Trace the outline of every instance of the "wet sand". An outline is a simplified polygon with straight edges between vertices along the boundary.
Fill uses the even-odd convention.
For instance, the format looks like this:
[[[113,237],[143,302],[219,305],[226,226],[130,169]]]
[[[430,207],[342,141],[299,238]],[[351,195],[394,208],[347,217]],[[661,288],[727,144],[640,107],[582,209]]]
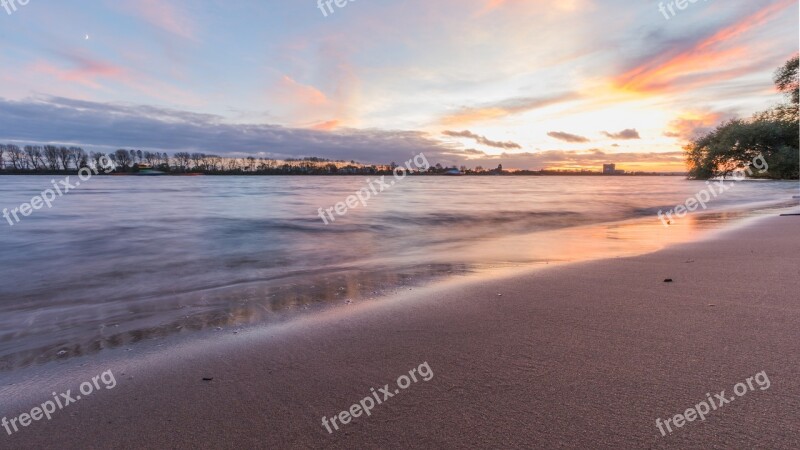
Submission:
[[[118,384],[113,390],[103,390],[56,413],[51,421],[38,421],[9,437],[0,428],[0,448],[751,448],[800,448],[800,217],[770,217],[706,241],[676,246],[648,255],[567,265],[499,278],[454,282],[411,291],[387,301],[345,307],[287,324],[235,334],[224,333],[164,351],[120,353],[18,373],[0,383],[1,414],[11,417],[50,399],[50,392],[73,388],[104,370],[113,369]],[[430,381],[419,381],[331,434],[322,426],[322,416],[332,417],[385,385],[426,361],[434,374]],[[770,389],[753,391],[663,437],[656,426],[656,418],[667,419],[723,390],[730,396],[735,384],[764,371],[770,379]]]

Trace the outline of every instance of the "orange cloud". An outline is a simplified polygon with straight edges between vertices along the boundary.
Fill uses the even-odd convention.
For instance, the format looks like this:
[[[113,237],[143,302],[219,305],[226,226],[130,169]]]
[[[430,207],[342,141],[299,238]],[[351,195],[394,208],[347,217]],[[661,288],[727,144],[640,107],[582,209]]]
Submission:
[[[733,116],[726,113],[702,111],[692,111],[681,114],[678,118],[673,120],[669,123],[668,128],[664,133],[665,136],[679,139],[685,141],[691,140],[699,134],[709,131],[717,124]]]
[[[678,54],[667,54],[666,58],[660,55],[616,77],[614,84],[624,90],[639,92],[658,92],[675,89],[676,79],[691,75],[705,74],[705,80],[695,79],[695,83],[729,79],[743,73],[743,71],[734,69],[720,72],[709,72],[709,67],[730,67],[733,61],[745,61],[749,59],[747,44],[720,50],[720,47],[725,44],[774,18],[783,9],[795,4],[796,0],[783,0],[765,7],[754,14],[721,30]]]
[[[501,6],[508,1],[506,0],[489,0],[484,6],[482,9],[479,13],[480,14],[484,14],[493,10]]]

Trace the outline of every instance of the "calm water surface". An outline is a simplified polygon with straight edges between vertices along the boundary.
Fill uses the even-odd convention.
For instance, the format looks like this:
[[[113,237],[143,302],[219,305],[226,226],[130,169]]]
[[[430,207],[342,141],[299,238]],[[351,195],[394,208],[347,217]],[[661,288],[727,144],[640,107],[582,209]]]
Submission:
[[[366,185],[366,177],[96,177],[55,201],[52,209],[39,210],[12,227],[0,221],[0,371],[55,359],[94,353],[109,348],[210,327],[230,327],[281,320],[291,313],[313,313],[319,306],[363,301],[405,286],[418,285],[434,279],[502,267],[530,266],[648,252],[724,226],[734,220],[797,204],[797,182],[741,182],[711,202],[708,211],[693,213],[665,228],[656,216],[659,209],[670,210],[707,185],[674,177],[409,177],[326,226],[317,215],[318,208],[329,208]],[[0,208],[15,208],[50,186],[50,176],[4,176],[0,178]]]

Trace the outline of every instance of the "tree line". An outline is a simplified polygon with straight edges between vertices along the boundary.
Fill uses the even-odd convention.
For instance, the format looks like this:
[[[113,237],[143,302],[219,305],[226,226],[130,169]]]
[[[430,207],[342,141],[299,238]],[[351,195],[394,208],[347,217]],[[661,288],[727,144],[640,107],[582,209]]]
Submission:
[[[0,173],[32,174],[69,173],[88,166],[103,167],[102,161],[108,158],[115,164],[114,173],[136,173],[155,170],[169,174],[198,173],[212,175],[390,175],[395,169],[407,171],[393,162],[383,165],[368,165],[354,161],[332,160],[316,157],[277,159],[250,156],[244,157],[225,157],[214,154],[182,152],[176,152],[171,157],[168,153],[121,149],[109,153],[84,151],[81,147],[26,145],[22,147],[14,144],[0,144]],[[466,174],[495,174],[504,173],[500,165],[498,169],[486,170],[479,166],[474,169],[449,167],[438,163],[428,169],[424,174],[442,174],[456,169]]]
[[[67,171],[71,168],[77,170],[87,165],[90,157],[94,158],[94,154],[88,154],[80,147],[55,146],[49,145],[41,146],[27,145],[21,148],[13,144],[0,144],[0,170],[47,172]]]
[[[397,165],[393,163],[386,165],[367,165],[352,161],[332,160],[316,157],[277,159],[250,156],[244,157],[224,157],[214,154],[182,152],[177,152],[170,156],[168,153],[121,149],[109,153],[99,152],[87,152],[80,147],[27,145],[21,147],[15,144],[0,144],[0,171],[7,173],[55,173],[74,172],[84,167],[103,167],[102,161],[108,158],[115,164],[114,173],[134,173],[154,170],[170,174],[195,173],[215,175],[232,174],[236,175],[261,174],[389,174]],[[435,170],[445,171],[440,164]]]

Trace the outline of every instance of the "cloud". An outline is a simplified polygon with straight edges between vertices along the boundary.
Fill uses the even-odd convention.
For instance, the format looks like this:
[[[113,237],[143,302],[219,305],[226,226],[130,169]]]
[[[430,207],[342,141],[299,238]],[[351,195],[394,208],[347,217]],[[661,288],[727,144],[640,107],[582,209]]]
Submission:
[[[467,130],[459,132],[453,131],[443,131],[442,134],[452,137],[458,137],[472,139],[481,144],[496,148],[509,149],[522,149],[519,144],[512,142],[502,142],[489,140],[486,137],[475,134]]]
[[[250,154],[276,158],[315,156],[332,159],[356,160],[367,163],[383,163],[394,160],[404,160],[423,152],[428,158],[435,160],[449,150],[448,146],[420,131],[339,129],[332,131],[285,127],[278,125],[228,123],[223,117],[211,114],[201,114],[158,107],[94,102],[56,97],[41,97],[20,101],[0,100],[0,142],[9,141],[24,143],[58,143],[82,146],[88,150],[103,151],[125,148],[172,152],[181,151],[193,151],[220,154]]]
[[[34,63],[27,68],[31,71],[51,76],[59,80],[82,85],[94,89],[101,89],[101,80],[124,81],[129,77],[124,69],[102,61],[79,57],[74,57],[74,68],[65,69],[45,61],[39,61]]]
[[[271,112],[279,114],[283,124],[301,127],[307,127],[316,129],[329,130],[345,125],[343,118],[338,116],[340,112],[338,102],[331,100],[328,96],[315,86],[299,82],[287,75],[283,75],[275,84],[268,89],[266,99],[270,102]]]
[[[668,128],[663,134],[667,137],[676,138],[684,141],[688,141],[698,137],[712,130],[718,124],[722,122],[736,117],[735,113],[729,112],[701,111],[693,111],[684,113],[669,123]]]
[[[612,139],[623,140],[641,139],[640,135],[636,129],[626,129],[616,133],[610,133],[606,131],[601,132],[606,136]]]
[[[556,2],[549,0],[484,0],[482,8],[478,12],[476,16],[484,15],[509,4],[528,6],[533,5],[539,13],[546,14],[556,12],[572,13],[580,8],[586,8],[587,4],[590,0],[561,0]]]
[[[566,92],[555,95],[542,97],[516,97],[472,107],[464,107],[453,113],[447,115],[441,119],[441,123],[445,125],[461,125],[498,119],[509,116],[577,99],[579,94],[571,92]]]
[[[51,61],[38,60],[26,66],[25,70],[30,73],[44,75],[51,89],[56,80],[74,86],[79,85],[89,88],[94,91],[108,91],[123,86],[153,99],[172,102],[178,101],[188,105],[197,106],[203,102],[190,92],[172,85],[145,73],[88,55],[81,51],[57,51],[56,55],[62,64],[57,64]]]
[[[525,169],[593,167],[612,162],[644,170],[667,167],[682,171],[684,162],[682,152],[662,153],[606,153],[598,149],[575,151],[548,150],[537,152],[491,154],[475,149],[464,149],[430,137],[427,133],[416,131],[337,128],[333,131],[283,127],[278,125],[229,123],[225,118],[212,114],[203,114],[150,106],[95,102],[57,97],[39,97],[20,101],[0,100],[0,142],[78,145],[89,151],[113,151],[120,147],[165,152],[187,151],[239,156],[252,155],[278,159],[292,157],[316,156],[330,159],[351,160],[375,164],[406,160],[423,152],[432,163],[493,167],[502,163],[504,167]],[[475,139],[475,134],[467,131],[450,133]]]
[[[196,40],[196,34],[195,27],[186,13],[175,7],[175,2],[169,2],[161,0],[138,0],[130,2],[121,2],[120,7],[125,11],[142,19],[151,25],[165,31],[184,38],[192,40]]]
[[[284,75],[280,80],[280,91],[283,92],[286,97],[293,98],[302,103],[306,103],[310,105],[318,107],[327,104],[328,100],[324,93],[312,86],[299,83],[291,77]]]
[[[764,4],[757,5],[755,11],[748,11],[734,22],[716,31],[708,32],[677,41],[667,42],[665,48],[655,47],[653,53],[636,62],[634,66],[615,78],[614,84],[624,90],[649,93],[675,92],[689,89],[694,86],[717,83],[760,70],[758,65],[753,66],[746,63],[762,55],[752,51],[755,47],[751,41],[735,42],[741,37],[779,16],[784,9],[797,4],[796,0],[782,0]]]
[[[553,131],[546,134],[553,138],[564,141],[572,143],[580,143],[591,142],[588,138],[581,136],[564,132],[559,132]]]
[[[341,124],[341,122],[337,120],[331,120],[325,122],[314,124],[311,128],[316,130],[329,131],[338,128]]]

